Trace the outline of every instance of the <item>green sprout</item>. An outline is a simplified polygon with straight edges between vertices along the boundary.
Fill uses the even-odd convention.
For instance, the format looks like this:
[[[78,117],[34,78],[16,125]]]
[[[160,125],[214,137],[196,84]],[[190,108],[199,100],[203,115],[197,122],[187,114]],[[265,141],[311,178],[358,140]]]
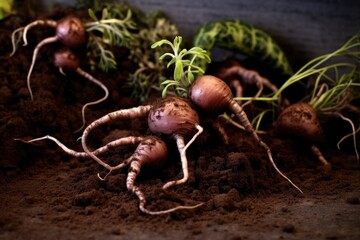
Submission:
[[[95,21],[91,22],[88,22],[84,24],[87,32],[91,33],[89,38],[88,47],[90,49],[90,53],[94,56],[95,59],[99,59],[98,65],[102,70],[107,71],[110,69],[116,69],[116,62],[114,54],[111,50],[107,49],[106,46],[110,46],[121,47],[121,46],[130,47],[131,41],[134,37],[130,30],[136,29],[135,23],[131,20],[132,14],[130,9],[127,10],[126,16],[122,19],[116,18],[121,14],[118,12],[113,12],[108,10],[108,8],[103,8],[102,12],[101,19],[97,18],[94,11],[91,9],[88,10],[89,16]],[[118,8],[114,8],[115,10]]]
[[[161,39],[174,38],[178,33],[177,27],[173,24],[160,12],[157,12],[149,16],[146,16],[142,22],[142,26],[135,35],[130,52],[129,59],[135,64],[137,69],[134,73],[130,73],[125,85],[130,88],[131,93],[131,97],[142,102],[147,99],[152,90],[161,91],[159,86],[162,81],[166,79],[166,67],[159,61],[159,57],[170,49],[168,48],[159,48],[154,50],[148,47],[153,43]]]
[[[181,50],[180,46],[182,42],[182,36],[176,36],[173,41],[173,43],[168,40],[164,39],[159,41],[152,44],[151,48],[156,48],[161,46],[165,44],[171,47],[173,53],[168,52],[161,55],[159,59],[162,60],[167,57],[171,58],[167,65],[167,69],[174,64],[174,68],[173,79],[168,79],[162,82],[161,85],[163,87],[162,96],[164,98],[167,94],[169,90],[179,96],[186,96],[188,87],[193,83],[194,79],[194,75],[204,74],[205,70],[198,66],[194,64],[195,59],[199,58],[204,59],[208,62],[212,61],[206,51],[199,47],[192,47],[190,50],[184,49]],[[185,57],[189,57],[191,59],[186,59]]]

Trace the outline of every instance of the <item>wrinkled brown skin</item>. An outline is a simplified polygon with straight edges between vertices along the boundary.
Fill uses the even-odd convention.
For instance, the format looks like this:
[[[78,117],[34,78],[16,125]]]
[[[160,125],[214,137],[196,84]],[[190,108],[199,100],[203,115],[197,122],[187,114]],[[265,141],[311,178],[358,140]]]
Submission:
[[[67,17],[65,18],[60,20],[57,25],[56,28],[56,35],[61,42],[68,47],[72,48],[76,48],[81,46],[84,45],[87,40],[85,29],[80,19],[79,19],[75,17]]]
[[[153,133],[163,134],[172,137],[174,134],[184,136],[189,136],[196,131],[195,127],[199,124],[199,117],[196,111],[188,100],[180,97],[166,97],[168,98],[159,99],[159,101],[155,102],[148,116],[148,125],[150,129]]]
[[[69,70],[72,71],[76,71],[76,70],[80,65],[80,61],[78,57],[72,52],[69,50],[63,50],[55,53],[54,58],[54,65],[57,67],[67,71]]]
[[[320,121],[315,110],[307,103],[303,102],[304,103],[299,103],[293,104],[286,108],[280,115],[277,121],[276,129],[278,133],[288,135],[308,141],[315,144],[321,143],[323,140],[323,132]]]
[[[141,165],[149,169],[159,169],[163,167],[166,161],[168,156],[168,152],[166,144],[159,138],[155,136],[149,136],[140,142],[132,156],[133,159],[137,159],[137,161],[139,161]]]

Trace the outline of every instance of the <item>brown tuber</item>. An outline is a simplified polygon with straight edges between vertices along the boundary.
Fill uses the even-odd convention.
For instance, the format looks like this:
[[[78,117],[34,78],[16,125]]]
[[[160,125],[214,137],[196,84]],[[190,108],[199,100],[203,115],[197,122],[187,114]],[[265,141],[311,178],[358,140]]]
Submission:
[[[311,144],[311,150],[316,157],[320,160],[324,167],[325,174],[328,175],[331,171],[331,165],[325,158],[317,146],[317,145],[324,141],[323,130],[319,119],[316,112],[311,105],[305,102],[296,103],[289,106],[284,110],[282,111],[277,120],[276,129],[278,133],[286,135],[303,140]]]
[[[59,21],[49,20],[37,20],[28,24],[24,27],[18,29],[13,32],[13,38],[15,33],[23,29],[23,39],[24,43],[23,46],[27,46],[27,33],[29,29],[35,26],[47,26],[55,28],[56,31],[54,36],[43,39],[35,48],[33,53],[32,60],[28,73],[27,78],[27,83],[31,99],[33,100],[33,95],[30,86],[30,77],[39,51],[41,47],[47,44],[59,41],[63,43],[66,47],[71,48],[77,48],[85,44],[87,40],[86,32],[81,20],[75,17],[67,17]],[[10,56],[12,56],[15,52],[15,47],[14,49]]]
[[[109,94],[109,91],[107,87],[100,81],[96,79],[91,75],[80,68],[80,60],[71,50],[67,49],[65,50],[59,51],[55,53],[54,58],[54,65],[59,68],[60,72],[65,75],[64,70],[67,71],[71,71],[75,72],[81,76],[85,78],[99,86],[104,90],[105,94],[103,97],[95,101],[90,102],[85,104],[82,108],[82,125],[77,131],[81,130],[85,125],[86,124],[85,117],[85,110],[88,106],[93,105],[100,103],[104,101],[108,98]],[[29,90],[31,93],[31,89],[29,86]]]
[[[201,109],[207,112],[220,113],[225,111],[229,111],[235,115],[240,121],[240,122],[244,127],[246,131],[252,135],[252,136],[266,151],[269,159],[277,172],[297,189],[302,192],[300,188],[296,186],[293,182],[280,171],[273,160],[270,148],[265,144],[257,134],[242,107],[233,99],[233,95],[228,85],[222,80],[214,76],[210,75],[204,75],[199,77],[194,81],[189,89],[188,95],[192,102],[196,105]]]

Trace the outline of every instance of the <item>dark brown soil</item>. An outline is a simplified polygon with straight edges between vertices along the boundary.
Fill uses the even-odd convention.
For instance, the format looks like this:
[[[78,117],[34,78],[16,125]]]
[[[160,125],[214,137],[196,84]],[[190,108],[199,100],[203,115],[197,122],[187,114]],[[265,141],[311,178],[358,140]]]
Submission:
[[[37,27],[28,32],[29,46],[20,47],[12,58],[7,57],[11,50],[10,34],[13,30],[28,23],[31,19],[13,16],[0,23],[0,77],[0,170],[0,239],[204,239],[360,239],[360,176],[359,165],[350,147],[346,152],[339,152],[330,139],[321,149],[333,167],[330,177],[324,174],[320,164],[310,153],[308,146],[278,137],[272,132],[260,136],[269,144],[278,167],[303,190],[303,195],[277,174],[271,165],[264,150],[247,134],[233,126],[223,124],[229,137],[229,144],[224,144],[219,136],[213,131],[209,120],[202,122],[206,130],[188,150],[190,178],[186,184],[174,187],[165,192],[161,189],[164,182],[182,177],[179,156],[173,140],[166,139],[170,153],[167,165],[159,172],[143,172],[136,181],[148,199],[147,209],[160,210],[180,205],[189,205],[205,202],[204,206],[192,211],[179,211],[168,215],[148,216],[139,211],[137,197],[126,190],[127,169],[114,172],[104,181],[97,179],[97,173],[106,174],[106,170],[90,159],[79,159],[71,157],[50,141],[42,141],[28,145],[13,138],[29,139],[51,134],[73,149],[81,151],[81,144],[77,139],[82,133],[73,133],[81,124],[81,108],[84,103],[102,97],[102,90],[83,78],[71,73],[63,77],[52,64],[53,51],[62,47],[58,44],[47,45],[41,49],[31,78],[34,100],[30,100],[26,84],[26,77],[34,47],[42,38],[53,35],[53,30],[43,27]],[[113,110],[133,107],[138,105],[122,86],[129,72],[134,70],[126,59],[126,50],[118,50],[119,70],[108,73],[92,72],[85,63],[83,68],[105,83],[111,92],[110,98],[105,102],[87,109],[87,120],[94,120]],[[95,130],[89,137],[89,144],[95,148],[116,137],[135,135],[149,135],[146,119],[138,119],[130,121],[120,121]],[[128,146],[113,150],[104,156],[104,160],[112,164],[118,163],[133,153],[134,147]],[[58,13],[49,16],[56,17]]]

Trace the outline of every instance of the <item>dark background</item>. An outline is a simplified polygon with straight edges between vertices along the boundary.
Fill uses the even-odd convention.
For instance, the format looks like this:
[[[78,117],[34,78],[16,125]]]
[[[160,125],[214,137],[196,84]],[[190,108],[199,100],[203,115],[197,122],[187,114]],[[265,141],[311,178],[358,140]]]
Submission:
[[[352,0],[264,0],[180,0],[132,0],[130,1],[123,1],[144,11],[163,10],[178,27],[182,36],[186,42],[191,42],[193,36],[200,25],[208,21],[229,18],[236,18],[260,28],[273,36],[287,54],[293,67],[297,68],[301,66],[312,58],[332,51],[338,48],[350,36],[360,30],[360,1]],[[57,5],[69,6],[73,6],[78,2],[73,0],[32,0],[28,1],[17,1],[23,4],[26,3],[34,11],[45,11],[52,8]],[[91,2],[88,0],[83,0],[79,2]]]

